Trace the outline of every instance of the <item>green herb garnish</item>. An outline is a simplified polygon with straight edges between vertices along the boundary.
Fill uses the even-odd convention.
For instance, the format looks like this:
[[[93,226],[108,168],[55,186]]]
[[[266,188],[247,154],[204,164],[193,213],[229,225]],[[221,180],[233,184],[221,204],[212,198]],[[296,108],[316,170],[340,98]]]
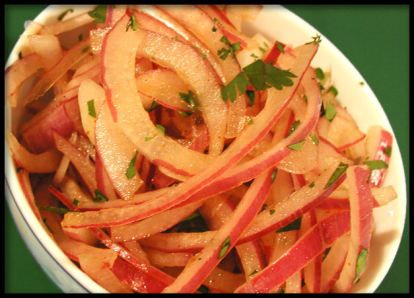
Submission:
[[[104,23],[106,19],[106,15],[107,7],[106,5],[98,5],[95,9],[89,12],[88,11],[88,15],[92,17],[94,19],[95,23]]]
[[[253,124],[254,122],[253,118],[249,116],[247,116],[246,119],[246,123],[249,125]]]
[[[347,170],[348,166],[347,164],[341,162],[335,170],[333,174],[332,174],[324,188],[325,189],[329,188],[335,181],[337,181],[340,176]]]
[[[292,144],[288,146],[287,147],[292,150],[296,151],[300,150],[303,146],[305,142],[305,140],[301,140],[303,141],[300,141],[294,144]]]
[[[188,117],[192,115],[192,112],[181,111],[177,111],[178,114],[183,117]]]
[[[288,132],[288,136],[292,134],[297,128],[300,125],[301,121],[299,120],[297,120],[293,122]]]
[[[321,41],[321,35],[317,34],[313,37],[312,36],[312,41],[311,41],[305,44],[312,44],[312,43],[317,45],[317,44],[321,43],[322,39]]]
[[[156,109],[159,105],[157,102],[153,100],[150,107],[149,106],[148,112],[151,112]]]
[[[315,186],[315,182],[311,182],[309,185],[309,188],[313,188]]]
[[[128,31],[130,27],[133,31],[137,31],[138,27],[137,21],[136,20],[135,15],[131,15],[129,20],[127,24],[126,31]]]
[[[326,91],[330,92],[336,96],[338,95],[338,90],[333,86],[332,86]]]
[[[270,209],[269,211],[270,215],[273,215],[275,213],[275,209]]]
[[[218,258],[220,259],[225,256],[225,255],[230,247],[231,243],[231,241],[230,237],[227,237],[222,244],[219,252]]]
[[[96,112],[93,98],[92,100],[91,100],[87,102],[88,110],[88,114],[92,117],[96,118]]]
[[[230,55],[230,54],[234,56],[237,51],[240,50],[241,46],[240,47],[240,42],[237,42],[233,44],[230,42],[226,36],[222,36],[220,39],[220,41],[226,45],[228,47],[224,47],[218,50],[217,53],[219,57],[223,60],[224,60],[228,57],[226,56]]]
[[[108,201],[108,198],[101,192],[97,189],[95,191],[95,198],[94,196],[93,201],[98,202],[103,202]]]
[[[316,145],[320,144],[319,143],[319,140],[316,134],[314,133],[313,133],[309,135],[313,144]]]
[[[159,124],[157,124],[156,127],[164,136],[165,134],[165,127]]]
[[[319,80],[323,80],[325,77],[325,75],[322,69],[320,68],[316,68],[315,71],[315,73],[317,77]]]
[[[80,202],[78,199],[73,199],[73,205],[78,206]]]
[[[335,117],[336,115],[336,110],[335,106],[329,103],[325,106],[325,114],[324,114],[326,119],[331,122]]]
[[[63,12],[59,15],[57,19],[59,20],[57,21],[62,21],[65,16],[69,13],[75,12],[74,11],[74,10],[70,8],[71,9],[68,9]]]
[[[213,23],[212,32],[216,32],[217,31],[216,24],[218,22],[217,18],[213,18]]]
[[[278,169],[276,169],[278,168],[274,169],[271,175],[271,178],[272,184],[275,180],[277,175]]]
[[[301,218],[302,217],[298,218],[289,224],[282,228],[278,230],[277,229],[277,233],[281,232],[285,232],[295,230],[299,230],[301,223]]]
[[[256,269],[250,273],[249,276],[252,276],[258,273],[259,272],[258,269]]]
[[[85,46],[87,47],[82,48],[81,52],[84,53],[88,52],[90,50],[90,46]]]
[[[283,44],[279,42],[277,42],[277,46],[278,50],[282,53],[285,53],[285,50]]]
[[[47,211],[55,213],[64,215],[65,214],[70,211],[67,208],[61,207],[45,206],[43,207],[41,207],[41,209]]]
[[[181,99],[185,101],[188,105],[188,107],[192,110],[194,110],[196,107],[196,101],[197,103],[196,95],[190,90],[189,89],[188,93],[184,93],[180,92],[179,95]]]
[[[362,249],[359,254],[357,260],[356,264],[356,268],[355,275],[354,284],[358,283],[360,279],[361,273],[365,270],[367,262],[368,250],[366,249]]]
[[[383,151],[385,155],[389,157],[391,156],[392,148],[391,146],[388,146],[384,148]]]
[[[136,174],[136,167],[135,167],[137,155],[138,152],[136,150],[135,153],[133,157],[130,162],[126,172],[126,175],[127,179],[132,179]]]
[[[388,168],[388,164],[382,160],[368,160],[363,163],[368,166],[370,170],[376,170],[386,168]]]
[[[148,136],[144,137],[144,139],[146,142],[151,140],[156,136]]]
[[[246,92],[245,92],[247,96],[248,100],[248,104],[249,106],[253,106],[255,102],[255,92],[250,90],[246,90]]]
[[[248,85],[252,85],[258,91],[267,89],[271,87],[281,90],[285,86],[292,86],[293,82],[290,78],[296,77],[296,75],[286,70],[279,69],[271,64],[265,63],[261,60],[258,60],[243,68],[242,72],[237,75],[234,79],[221,89],[221,94],[224,101],[228,99],[233,103],[237,97],[237,91],[241,94],[245,92]]]

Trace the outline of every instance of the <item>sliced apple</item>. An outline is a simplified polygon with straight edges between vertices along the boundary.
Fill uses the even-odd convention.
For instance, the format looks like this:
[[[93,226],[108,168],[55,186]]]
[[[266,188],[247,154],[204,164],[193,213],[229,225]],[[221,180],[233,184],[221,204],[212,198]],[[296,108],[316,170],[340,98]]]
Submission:
[[[63,52],[58,38],[56,36],[48,34],[43,34],[41,35],[32,35],[28,37],[29,42],[31,47],[35,53],[39,55],[44,66],[45,70],[51,69],[56,63],[60,61],[63,56]]]
[[[192,256],[192,254],[187,252],[183,252],[169,253],[153,249],[146,249],[146,253],[152,265],[153,265],[157,267],[184,267]]]

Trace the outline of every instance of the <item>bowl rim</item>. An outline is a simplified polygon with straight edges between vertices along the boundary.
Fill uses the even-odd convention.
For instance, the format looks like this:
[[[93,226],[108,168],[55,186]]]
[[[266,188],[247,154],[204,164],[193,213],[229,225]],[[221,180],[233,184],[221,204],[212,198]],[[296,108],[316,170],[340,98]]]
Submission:
[[[10,198],[6,195],[9,206],[11,205],[11,201],[15,204],[26,225],[31,233],[43,248],[48,255],[75,283],[88,292],[108,292],[93,280],[70,260],[63,252],[58,245],[43,228],[34,213],[29,204],[17,178],[14,164],[6,140],[5,142],[5,185],[9,188]],[[371,293],[375,292],[389,271],[393,263],[399,249],[403,235],[406,219],[407,194],[406,177],[403,165],[402,157],[395,134],[387,116],[380,102],[365,79],[367,97],[376,107],[376,113],[380,114],[382,122],[392,134],[394,138],[393,151],[393,159],[395,159],[397,169],[401,171],[403,177],[402,184],[400,188],[403,192],[399,194],[404,208],[401,208],[402,214],[400,237],[396,240],[398,243],[392,253],[392,257],[387,259],[390,260],[383,267],[387,269],[379,272],[370,284],[368,288]],[[281,14],[307,29],[320,34],[323,41],[320,48],[326,48],[335,53],[347,66],[350,70],[361,78],[363,77],[348,58],[327,38],[310,24],[290,10],[281,5],[263,5],[263,9],[270,8],[277,8]],[[77,4],[75,5],[49,5],[38,14],[34,19],[35,22],[43,23],[53,15],[58,15],[54,9],[63,9],[67,7],[75,8],[74,16],[86,7],[93,7],[94,5],[88,6]],[[22,46],[23,38],[31,33],[28,26],[20,36],[10,53],[6,63],[5,68],[12,64],[17,58],[18,49]],[[5,106],[5,133],[10,129],[11,117],[11,110],[6,101]],[[41,268],[49,275],[44,269],[42,264],[40,264]],[[29,249],[33,256],[34,253]]]

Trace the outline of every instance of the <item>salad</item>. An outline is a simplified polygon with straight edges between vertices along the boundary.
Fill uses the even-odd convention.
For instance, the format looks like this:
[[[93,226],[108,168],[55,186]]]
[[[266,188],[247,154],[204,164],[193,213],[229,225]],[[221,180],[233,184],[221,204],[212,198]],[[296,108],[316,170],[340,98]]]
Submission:
[[[110,292],[166,293],[223,292],[248,293],[310,293],[351,292],[369,266],[370,240],[374,228],[373,209],[383,206],[397,197],[393,186],[383,185],[392,151],[393,139],[391,133],[379,126],[374,126],[364,133],[343,104],[330,72],[310,65],[323,39],[317,34],[296,48],[279,40],[270,40],[259,33],[249,37],[242,32],[242,23],[254,19],[261,10],[261,6],[212,5],[192,6],[100,5],[89,12],[72,16],[73,9],[64,10],[53,23],[46,24],[30,23],[30,31],[16,61],[5,70],[6,100],[11,107],[22,112],[22,118],[7,135],[7,142],[16,166],[16,172],[27,199],[38,219],[67,256],[95,281]]]

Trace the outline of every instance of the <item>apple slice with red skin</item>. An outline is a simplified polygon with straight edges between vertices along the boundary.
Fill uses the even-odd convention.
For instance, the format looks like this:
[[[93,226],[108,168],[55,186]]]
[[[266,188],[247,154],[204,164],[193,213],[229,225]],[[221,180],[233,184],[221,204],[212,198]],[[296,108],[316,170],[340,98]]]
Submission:
[[[372,213],[374,200],[372,196],[369,183],[370,171],[366,166],[352,166],[347,169],[350,209],[350,218],[351,222],[350,237],[350,241],[348,245],[348,252],[344,266],[340,276],[334,287],[335,292],[348,292],[354,284],[358,282],[365,269],[369,255],[369,250],[372,231],[372,223],[373,217]]]
[[[217,25],[209,15],[199,8],[190,6],[162,6],[161,9],[168,14],[194,34],[212,53],[220,65],[224,75],[225,80],[223,83],[228,83],[241,72],[241,68],[234,56],[230,55],[225,59],[221,59],[218,54],[221,49],[226,47],[227,45],[222,42],[221,39],[224,35],[222,27]],[[227,119],[227,125],[226,138],[233,138],[238,136],[243,128],[246,122],[244,117],[246,113],[246,104],[247,100],[246,96],[243,94],[238,96],[234,103],[229,103],[229,111]],[[216,31],[211,30],[215,27]]]
[[[279,119],[292,98],[307,68],[317,49],[317,44],[307,44],[297,49],[298,57],[291,69],[298,77],[293,79],[294,85],[278,92],[273,89],[269,89],[269,99],[282,103],[277,106],[268,104],[255,119],[254,123],[248,126],[238,138],[229,146],[225,152],[216,158],[216,162],[212,164],[198,175],[192,177],[175,188],[173,193],[154,202],[147,202],[137,206],[130,206],[123,209],[102,210],[98,212],[90,211],[75,215],[69,213],[65,214],[63,224],[70,227],[93,226],[112,226],[130,223],[156,214],[186,201],[190,202],[189,198],[216,179],[222,172],[227,170],[239,161],[259,142],[263,139]],[[279,147],[273,148],[258,158],[244,164],[244,170],[250,166],[258,170],[257,175],[272,166],[270,159],[274,158],[277,162],[291,151],[286,147],[291,143],[286,143]],[[315,109],[319,108],[320,101],[318,88],[313,80],[311,80],[312,72],[308,81],[310,109],[304,126],[289,137],[296,137],[316,125],[313,121],[317,115]],[[224,187],[218,187],[214,189],[215,194]],[[109,214],[112,220],[107,220]],[[114,214],[122,212],[119,216]],[[293,141],[288,137],[287,141]],[[251,173],[249,172],[245,171],[246,175]],[[238,180],[236,185],[242,180]]]
[[[95,194],[95,190],[97,189],[97,184],[94,173],[95,173],[95,168],[94,164],[90,161],[88,157],[83,155],[77,148],[63,137],[57,133],[53,132],[53,136],[57,149],[62,152],[66,156],[67,156],[78,172],[82,178],[89,190],[91,194]]]
[[[205,202],[199,211],[207,223],[210,230],[217,230],[230,218],[235,208],[234,204],[225,196],[216,196],[215,198],[211,198]],[[251,278],[255,272],[257,272],[264,268],[265,262],[262,250],[257,239],[237,246],[235,248],[240,260],[246,280],[247,279]]]
[[[48,91],[60,77],[64,75],[74,64],[80,61],[88,55],[90,50],[89,43],[90,45],[89,39],[80,42],[65,53],[59,62],[52,68],[48,71],[44,73],[32,88],[28,95],[22,103],[23,107],[24,106],[40,97]]]
[[[183,267],[187,264],[188,260],[192,257],[192,253],[184,252],[173,252],[175,253],[166,252],[158,251],[160,250],[146,248],[145,251],[152,265],[156,267]]]
[[[267,171],[256,178],[236,208],[232,216],[217,232],[212,239],[197,256],[192,258],[182,272],[171,285],[165,288],[163,292],[170,293],[175,293],[194,292],[200,286],[203,281],[226,254],[234,247],[242,233],[260,210],[270,190],[272,179],[271,180],[272,171]]]
[[[118,199],[117,198],[114,187],[111,181],[107,171],[104,166],[102,159],[99,152],[96,153],[95,168],[95,175],[97,183],[97,188],[100,192],[106,196],[109,201],[114,200]]]
[[[187,103],[179,96],[179,93],[188,93],[190,89],[179,77],[179,76],[172,71],[167,69],[157,69],[145,72],[138,76],[136,80],[138,91],[146,95],[155,99],[160,104],[170,109],[182,111],[191,111],[191,109]]]
[[[146,157],[156,164],[166,166],[180,174],[184,173],[188,175],[201,169],[210,158],[204,155],[185,148],[173,140],[163,135],[152,123],[142,105],[135,103],[140,102],[135,86],[135,78],[133,67],[136,52],[143,56],[174,69],[195,91],[200,102],[200,107],[208,109],[204,112],[212,117],[206,116],[210,134],[210,148],[212,153],[221,151],[224,133],[219,132],[224,129],[226,107],[221,99],[219,85],[211,76],[211,72],[205,64],[204,60],[190,47],[167,37],[151,32],[141,30],[133,31],[124,31],[129,18],[124,17],[117,24],[106,36],[102,53],[102,73],[107,95],[107,99],[113,117],[115,110],[119,117],[115,117],[115,121],[122,129],[125,134]],[[124,74],[121,79],[119,72]]]
[[[321,286],[321,293],[328,293],[332,288],[339,277],[340,274],[344,265],[348,249],[348,244],[350,240],[349,234],[345,234],[335,241],[335,242],[330,249],[327,256],[322,263]]]
[[[369,160],[381,160],[388,164],[390,160],[391,153],[393,142],[393,137],[391,133],[382,128],[378,126],[374,126],[369,129],[367,134],[366,143],[367,156]],[[388,169],[376,169],[371,172],[370,181],[371,186],[376,187],[380,187],[383,183]]]
[[[18,92],[20,87],[26,79],[35,74],[39,69],[43,68],[39,55],[33,53],[15,62],[5,70],[5,82],[6,96],[8,103],[11,107],[15,107],[21,104],[17,102],[18,98]]]
[[[328,247],[332,245],[335,240],[350,230],[350,226],[349,211],[344,211],[332,215],[326,218],[317,224],[304,235],[284,254],[274,262],[268,265],[265,269],[258,273],[255,277],[244,284],[235,291],[237,293],[266,293],[281,285],[291,276],[303,268],[314,258],[321,253]]]
[[[9,145],[10,150],[17,167],[21,167],[25,169],[31,173],[48,173],[55,172],[58,167],[61,155],[56,150],[52,149],[39,154],[34,154],[30,152],[24,147],[20,144],[14,135],[10,131],[7,136],[7,141]]]
[[[36,115],[26,129],[22,129],[22,137],[29,147],[34,153],[40,153],[45,151],[48,149],[53,147],[54,143],[52,135],[52,132],[55,131],[65,137],[68,137],[75,129],[75,124],[68,112],[70,110],[74,113],[79,113],[79,109],[76,97],[70,99],[62,102],[54,102],[43,111],[48,112]]]
[[[135,175],[128,178],[126,174],[132,160],[138,153],[133,143],[125,136],[121,130],[112,119],[107,102],[105,102],[99,112],[96,122],[95,134],[96,136],[96,149],[100,157],[106,171],[114,188],[121,198],[125,200],[131,199],[133,196],[140,188],[144,182],[140,176],[135,165]],[[101,172],[97,170],[97,176]]]

